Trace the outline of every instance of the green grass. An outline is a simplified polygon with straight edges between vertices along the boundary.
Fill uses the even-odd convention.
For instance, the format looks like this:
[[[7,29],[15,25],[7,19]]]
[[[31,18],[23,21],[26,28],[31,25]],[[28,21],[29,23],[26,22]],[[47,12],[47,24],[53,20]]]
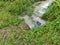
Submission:
[[[18,15],[20,15],[24,12],[26,11],[30,12],[32,10],[28,10],[31,8],[29,8],[32,4],[33,2],[34,4],[35,0],[30,0],[32,1],[26,0],[15,0],[13,1],[7,0],[3,1],[0,1],[0,28],[4,28],[4,27],[13,25],[17,25],[23,21],[20,19],[18,19]]]
[[[59,14],[60,14],[60,11],[59,10],[60,10],[60,6],[58,5],[58,3],[60,4],[58,1],[55,1],[51,6],[49,6],[49,8],[47,9],[46,13],[43,16],[42,18],[49,21],[52,21],[55,20],[57,18],[57,16],[60,16]],[[58,2],[58,3],[57,2]]]
[[[13,29],[9,31],[7,29],[4,33],[4,30],[1,36],[4,38],[1,38],[0,36],[0,41],[1,39],[0,44],[1,45],[60,45],[60,17],[57,18],[57,19],[53,21],[46,24],[46,25],[34,28],[33,29],[28,31],[24,30],[21,30],[17,28],[13,28]],[[11,28],[10,27],[10,29],[11,29]],[[0,31],[0,33],[1,33],[1,32]]]
[[[7,27],[5,26],[17,25],[20,23],[21,23],[22,20],[19,20],[17,16],[15,15],[16,16],[9,14],[11,13],[9,13],[5,11],[2,11],[1,9],[0,16],[0,28]]]
[[[45,26],[38,27],[33,29],[28,33],[27,33],[26,37],[25,37],[27,42],[29,43],[27,44],[34,45],[60,45],[60,17],[55,20],[46,24]]]
[[[49,7],[47,11],[47,13],[45,13],[45,16],[42,17],[47,20],[47,23],[45,25],[42,26],[36,27],[30,30],[22,30],[20,28],[17,27],[13,27],[13,28],[10,27],[10,28],[8,28],[4,30],[2,29],[0,30],[0,45],[60,45],[60,13],[59,12],[60,12],[59,8],[60,9],[60,5],[59,5],[60,3],[59,2],[60,0],[58,0],[50,6]],[[15,20],[17,23],[18,21],[17,22],[14,15],[10,15],[11,14],[3,11],[3,13],[2,12],[0,12],[0,17],[2,17],[0,19],[2,19],[1,22],[3,22],[4,20],[6,20],[6,17],[7,17],[7,20],[9,20],[7,21],[8,23],[13,24],[15,23]],[[14,23],[11,23],[11,22],[14,22]],[[1,15],[1,14],[3,14]],[[2,16],[2,15],[4,15]],[[5,17],[3,18],[3,17]],[[10,21],[12,21],[10,22]],[[6,15],[5,15],[6,14]],[[9,14],[9,15],[8,14]],[[45,17],[45,18],[44,18]],[[14,19],[13,18],[14,18]],[[13,20],[12,19],[13,19]],[[9,22],[8,21],[9,21]],[[3,24],[4,24],[4,23]]]

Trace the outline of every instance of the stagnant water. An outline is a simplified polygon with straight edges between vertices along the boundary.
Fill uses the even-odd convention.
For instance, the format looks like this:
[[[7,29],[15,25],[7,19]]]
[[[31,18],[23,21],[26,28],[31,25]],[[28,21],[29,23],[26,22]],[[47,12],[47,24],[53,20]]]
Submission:
[[[35,27],[36,25],[36,27],[42,25],[46,23],[47,22],[39,17],[43,17],[42,16],[45,12],[49,5],[51,5],[53,2],[53,0],[45,0],[47,1],[42,1],[41,4],[40,3],[37,7],[36,5],[33,13],[32,16],[24,15],[26,16],[20,17],[19,15],[19,18],[23,18],[24,19],[26,24],[31,28]]]

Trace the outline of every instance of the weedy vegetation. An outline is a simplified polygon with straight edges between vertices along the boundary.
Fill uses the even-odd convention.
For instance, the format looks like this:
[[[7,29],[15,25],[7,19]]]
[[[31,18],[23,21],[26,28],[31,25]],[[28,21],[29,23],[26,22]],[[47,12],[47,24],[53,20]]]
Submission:
[[[12,25],[18,25],[23,21],[19,19],[18,20],[18,15],[23,15],[21,14],[25,11],[28,11],[28,13],[30,8],[28,7],[30,6],[35,2],[38,0],[19,0],[7,1],[3,0],[5,1],[0,1],[0,28],[3,28],[1,29],[0,30],[0,45],[60,45],[60,0],[56,0],[52,5],[50,5],[46,11],[46,12],[43,16],[42,18],[48,21],[47,22],[45,25],[44,25],[37,27],[34,28],[30,30],[22,30],[17,26],[5,28],[4,27]]]

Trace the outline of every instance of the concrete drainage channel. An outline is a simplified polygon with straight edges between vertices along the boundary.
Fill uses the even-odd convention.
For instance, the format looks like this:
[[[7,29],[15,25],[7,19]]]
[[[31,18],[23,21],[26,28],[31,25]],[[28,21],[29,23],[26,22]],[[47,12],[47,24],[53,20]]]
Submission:
[[[33,27],[41,26],[39,25],[43,25],[47,22],[39,17],[43,17],[42,16],[45,12],[49,5],[51,5],[53,2],[53,0],[45,0],[47,1],[42,1],[40,5],[36,6],[35,7],[33,14],[30,16],[26,15],[22,17],[20,16],[18,17],[24,19],[26,24],[28,25],[31,30]]]

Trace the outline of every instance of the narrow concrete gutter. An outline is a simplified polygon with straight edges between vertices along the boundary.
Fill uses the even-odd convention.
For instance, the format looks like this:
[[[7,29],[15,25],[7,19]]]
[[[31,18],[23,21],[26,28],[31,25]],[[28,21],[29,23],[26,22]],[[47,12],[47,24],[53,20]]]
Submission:
[[[35,7],[34,11],[32,15],[33,16],[24,15],[26,16],[20,17],[19,15],[19,18],[21,18],[25,20],[25,22],[30,28],[31,30],[33,27],[37,27],[39,25],[43,25],[47,22],[39,17],[43,17],[42,16],[45,12],[49,5],[51,5],[53,2],[53,0],[45,0],[47,1],[42,1],[40,5],[36,6]]]
[[[48,7],[49,6],[55,1],[53,0],[45,0],[47,1],[42,1],[40,5],[34,7],[37,7],[35,8],[33,13],[37,16],[42,17],[42,16],[45,12]]]

